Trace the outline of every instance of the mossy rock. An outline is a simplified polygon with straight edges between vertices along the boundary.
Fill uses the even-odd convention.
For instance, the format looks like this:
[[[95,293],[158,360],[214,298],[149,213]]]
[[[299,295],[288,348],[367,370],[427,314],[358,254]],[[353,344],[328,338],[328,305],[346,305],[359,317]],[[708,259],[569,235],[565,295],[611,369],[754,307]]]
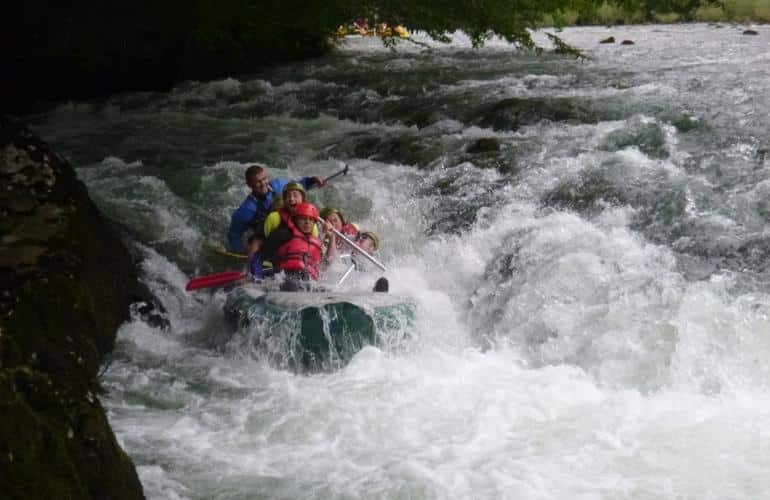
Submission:
[[[474,154],[495,152],[500,151],[501,147],[499,140],[495,138],[480,138],[472,143],[466,148],[466,152],[470,154]]]
[[[0,116],[0,182],[6,188],[0,191],[0,207],[4,207],[5,233],[0,241],[0,412],[3,424],[0,428],[0,491],[12,498],[101,498],[124,499],[143,498],[142,488],[130,459],[119,447],[96,395],[100,390],[97,373],[104,356],[113,349],[117,328],[126,318],[138,284],[132,259],[112,228],[103,220],[70,166],[16,120]]]
[[[658,159],[667,158],[669,154],[666,148],[666,142],[664,132],[658,124],[654,123],[639,123],[623,129],[611,132],[606,136],[599,148],[608,151],[618,151],[631,146],[635,146],[649,157]]]
[[[25,367],[0,370],[0,406],[3,416],[3,425],[0,432],[0,491],[9,498],[104,498],[125,499],[142,498],[141,488],[130,460],[118,446],[98,399],[88,394],[81,396],[67,390],[45,373]]]
[[[564,183],[544,196],[543,203],[548,206],[562,208],[566,208],[580,212],[589,212],[598,209],[601,202],[617,205],[626,203],[626,199],[622,192],[615,187],[609,180],[597,173],[591,173],[575,182]]]
[[[466,117],[466,121],[472,124],[497,130],[515,130],[523,126],[532,125],[544,120],[555,122],[564,122],[577,124],[584,123],[597,123],[600,117],[593,105],[590,101],[573,98],[560,97],[556,98],[510,98],[480,107]]]
[[[343,142],[336,144],[327,151],[328,157],[343,158],[364,158],[382,162],[426,167],[436,160],[442,153],[440,144],[435,144],[429,139],[419,136],[380,136],[368,133],[362,133],[350,134]]]

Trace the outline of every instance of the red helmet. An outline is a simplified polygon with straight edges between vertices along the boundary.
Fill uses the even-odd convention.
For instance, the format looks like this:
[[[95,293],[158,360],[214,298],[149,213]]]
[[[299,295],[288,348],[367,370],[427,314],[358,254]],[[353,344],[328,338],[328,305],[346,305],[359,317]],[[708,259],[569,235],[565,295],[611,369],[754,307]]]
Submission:
[[[319,212],[315,205],[311,203],[306,202],[302,202],[297,204],[294,210],[294,216],[304,216],[312,218],[313,220],[317,220],[319,216]]]

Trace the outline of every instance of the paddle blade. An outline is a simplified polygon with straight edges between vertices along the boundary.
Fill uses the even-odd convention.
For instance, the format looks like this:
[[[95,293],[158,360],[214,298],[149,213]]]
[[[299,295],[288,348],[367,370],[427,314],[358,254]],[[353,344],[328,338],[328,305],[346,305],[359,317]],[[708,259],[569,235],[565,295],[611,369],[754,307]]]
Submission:
[[[211,249],[213,253],[219,256],[224,257],[241,260],[247,260],[249,255],[229,251],[221,246],[216,246]]]
[[[240,279],[247,277],[247,275],[239,271],[228,272],[209,275],[194,278],[187,283],[186,288],[187,291],[192,291],[200,289],[222,286],[239,280]]]

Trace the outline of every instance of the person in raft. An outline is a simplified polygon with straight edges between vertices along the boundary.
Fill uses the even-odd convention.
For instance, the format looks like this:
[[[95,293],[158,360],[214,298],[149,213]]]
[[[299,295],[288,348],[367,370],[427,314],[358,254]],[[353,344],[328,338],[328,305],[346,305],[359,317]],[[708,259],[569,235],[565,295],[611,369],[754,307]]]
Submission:
[[[316,223],[319,217],[318,211],[314,204],[303,201],[294,206],[291,213],[287,210],[281,209],[280,213],[281,221],[279,226],[270,232],[262,248],[262,256],[270,259],[276,272],[283,272],[287,275],[281,289],[287,291],[294,291],[312,288],[310,284],[314,281],[318,281],[324,256],[322,243],[319,237]],[[326,222],[326,230],[332,234],[332,238],[328,257],[332,257],[336,251],[336,242],[330,228],[331,224]]]
[[[245,253],[247,249],[243,239],[245,234],[250,228],[259,240],[264,231],[264,222],[269,213],[273,210],[272,206],[275,199],[280,197],[289,181],[281,178],[269,179],[267,166],[256,164],[248,167],[245,173],[245,183],[252,191],[232,215],[227,237],[229,250],[236,253]],[[297,181],[304,189],[310,189],[316,186],[323,187],[325,183],[321,177],[304,177]]]
[[[284,220],[290,220],[298,204],[304,202],[306,198],[306,190],[301,183],[292,181],[285,185],[281,198],[276,198],[272,204],[274,209],[265,219],[263,223],[263,234],[254,233],[249,240],[248,250],[249,260],[249,268],[252,278],[258,280],[273,273],[272,264],[262,248],[266,239],[277,229],[281,227]],[[318,237],[318,228],[314,226],[314,236]],[[272,253],[274,248],[267,250]]]
[[[371,255],[375,253],[380,247],[380,241],[378,235],[372,231],[366,230],[358,233],[356,237],[355,242],[362,250]],[[373,289],[374,292],[389,292],[389,283],[387,279],[381,276],[376,282]],[[357,251],[354,250],[351,257],[354,264],[358,270],[364,270],[364,264],[361,259],[356,259]]]
[[[377,235],[372,231],[367,230],[358,233],[356,237],[355,242],[361,249],[370,254],[374,253],[379,249],[380,245],[380,241]]]
[[[365,259],[360,257],[358,251],[350,247],[344,241],[336,245],[337,253],[332,256],[334,260],[327,259],[326,263],[332,268],[337,261],[344,263],[348,267],[352,264],[358,272],[366,270],[366,263]],[[362,250],[371,256],[379,249],[380,243],[379,237],[373,231],[365,230],[357,233],[351,240]],[[378,292],[387,292],[389,288],[389,282],[383,277],[378,279],[374,287],[373,291]],[[341,254],[340,248],[349,249],[352,253],[345,254]],[[344,231],[340,232],[344,235]],[[330,221],[330,219],[325,220]],[[336,239],[341,240],[341,238]]]
[[[325,207],[320,213],[322,219],[328,221],[334,229],[353,240],[356,238],[359,232],[359,228],[357,224],[351,223],[346,221],[342,213],[337,209],[333,207]],[[345,248],[347,246],[341,238],[336,238],[336,243],[338,252],[351,249]],[[329,242],[329,236],[334,232],[326,232],[323,239],[326,248],[328,248]]]

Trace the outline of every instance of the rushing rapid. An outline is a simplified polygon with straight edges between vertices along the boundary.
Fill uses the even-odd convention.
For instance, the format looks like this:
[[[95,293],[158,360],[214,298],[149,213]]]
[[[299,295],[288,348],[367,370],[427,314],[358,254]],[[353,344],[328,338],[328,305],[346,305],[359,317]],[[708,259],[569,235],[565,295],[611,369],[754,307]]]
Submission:
[[[154,499],[275,498],[756,499],[770,496],[770,190],[770,27],[760,26],[756,37],[743,36],[736,25],[567,28],[559,35],[589,56],[581,61],[553,53],[529,54],[496,39],[475,51],[461,34],[450,44],[401,42],[393,52],[375,40],[351,38],[326,58],[209,83],[187,82],[166,93],[128,93],[102,101],[71,103],[29,119],[33,128],[73,163],[95,201],[122,232],[139,261],[142,279],[156,298],[154,313],[138,303],[102,376],[110,422],[137,466],[147,496]],[[224,240],[230,215],[246,195],[243,169],[255,161],[267,163],[273,176],[329,175],[347,164],[351,173],[310,194],[319,205],[337,205],[352,220],[379,233],[391,292],[416,304],[414,318],[395,341],[363,349],[343,368],[311,376],[275,366],[251,346],[247,332],[231,332],[222,312],[226,291],[190,294],[183,290],[189,277],[239,267],[210,252]],[[372,272],[345,286],[367,290],[379,274]],[[635,45],[599,44],[607,36],[635,41]]]

